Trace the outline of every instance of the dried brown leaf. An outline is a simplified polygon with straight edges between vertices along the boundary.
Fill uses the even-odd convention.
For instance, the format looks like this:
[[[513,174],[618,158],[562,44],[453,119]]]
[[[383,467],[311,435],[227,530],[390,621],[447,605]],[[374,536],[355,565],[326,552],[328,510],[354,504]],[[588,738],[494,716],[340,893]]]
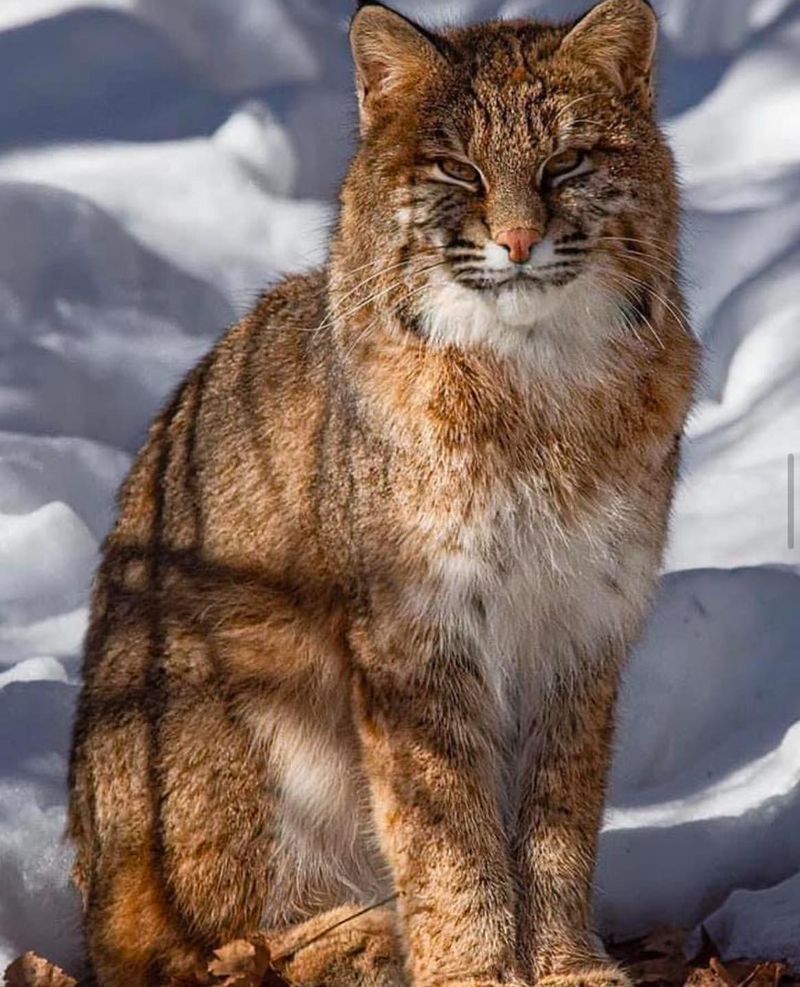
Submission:
[[[708,967],[695,968],[686,982],[686,987],[776,987],[788,974],[787,966],[780,962],[764,962],[753,965],[744,961],[736,961],[725,965],[718,957],[711,957]],[[790,982],[797,984],[796,980]]]
[[[636,983],[657,986],[682,987],[687,977],[688,965],[683,954],[683,947],[688,935],[686,931],[679,929],[666,928],[657,930],[643,938],[611,946],[612,955],[621,962]]]
[[[745,979],[741,981],[738,987],[777,987],[787,972],[785,964],[778,962],[767,962],[757,964]]]
[[[18,958],[5,970],[4,983],[7,987],[76,987],[77,982],[58,967],[34,953],[29,951]]]
[[[270,966],[270,951],[265,937],[256,935],[248,939],[235,940],[214,951],[216,959],[209,962],[208,970],[213,976],[220,978],[219,987],[261,987]]]
[[[693,969],[686,980],[685,987],[726,987],[727,981],[723,980],[713,967],[710,965],[705,967],[698,967]]]
[[[706,929],[702,926],[700,948],[694,958],[687,961],[684,953],[689,933],[679,929],[663,928],[639,939],[609,945],[610,952],[624,967],[634,981],[644,987],[780,987],[800,987],[800,979],[781,962],[756,962],[740,960],[722,962],[717,945]]]

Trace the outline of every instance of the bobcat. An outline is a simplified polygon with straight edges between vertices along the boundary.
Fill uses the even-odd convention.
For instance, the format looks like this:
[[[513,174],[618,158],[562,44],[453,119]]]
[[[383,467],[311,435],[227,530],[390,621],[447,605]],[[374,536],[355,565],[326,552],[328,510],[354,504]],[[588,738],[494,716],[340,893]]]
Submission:
[[[660,564],[684,420],[690,405],[698,356],[678,288],[678,203],[671,156],[653,119],[651,81],[657,21],[645,0],[605,0],[578,21],[561,27],[521,19],[431,32],[378,3],[361,3],[351,25],[362,138],[342,191],[340,219],[326,268],[280,282],[191,372],[155,423],[123,489],[97,578],[72,759],[70,822],[92,974],[103,987],[205,983],[208,952],[229,939],[268,929],[285,975],[297,985],[455,987],[535,983],[547,987],[621,987],[630,983],[591,930],[590,897],[621,671],[647,611]]]

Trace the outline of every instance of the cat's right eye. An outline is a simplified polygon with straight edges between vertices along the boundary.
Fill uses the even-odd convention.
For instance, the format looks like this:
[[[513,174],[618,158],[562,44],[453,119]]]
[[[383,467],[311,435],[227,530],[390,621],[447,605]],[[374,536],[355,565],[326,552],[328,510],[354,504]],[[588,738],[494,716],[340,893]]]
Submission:
[[[573,148],[567,148],[552,155],[544,164],[541,171],[543,178],[556,185],[589,171],[591,167],[590,159],[584,150]]]
[[[446,157],[438,159],[435,163],[436,172],[442,179],[477,188],[481,181],[481,176],[477,169],[469,163],[459,159]]]

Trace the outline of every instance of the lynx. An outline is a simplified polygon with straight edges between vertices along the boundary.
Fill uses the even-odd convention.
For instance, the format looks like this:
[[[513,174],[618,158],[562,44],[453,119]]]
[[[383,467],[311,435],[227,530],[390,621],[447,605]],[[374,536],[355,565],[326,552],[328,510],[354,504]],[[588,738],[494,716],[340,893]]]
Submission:
[[[654,118],[651,79],[657,24],[645,0],[605,0],[575,23],[557,26],[522,20],[430,31],[377,3],[361,3],[351,26],[362,137],[341,193],[341,214],[325,268],[280,282],[192,371],[154,424],[121,493],[118,521],[107,540],[96,583],[72,760],[70,823],[91,969],[101,987],[205,983],[207,955],[227,940],[266,929],[286,977],[301,987],[467,987],[623,987],[629,983],[592,930],[591,893],[621,672],[648,610],[660,566],[685,417],[690,406],[698,356],[679,292],[677,195],[672,160]]]

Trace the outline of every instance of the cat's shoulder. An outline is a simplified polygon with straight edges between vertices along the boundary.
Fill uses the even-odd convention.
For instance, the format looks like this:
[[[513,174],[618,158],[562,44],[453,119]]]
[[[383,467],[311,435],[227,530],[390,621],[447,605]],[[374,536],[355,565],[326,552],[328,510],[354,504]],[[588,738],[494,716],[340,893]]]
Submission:
[[[210,379],[221,378],[227,390],[233,376],[237,380],[258,378],[262,392],[273,390],[289,383],[316,361],[315,353],[325,348],[321,344],[327,328],[327,290],[328,272],[324,267],[304,273],[289,275],[262,292],[248,313],[221,338],[210,355]]]
[[[327,268],[318,268],[305,273],[287,275],[275,284],[262,291],[248,318],[256,323],[268,328],[278,323],[286,328],[313,329],[318,326],[326,311],[328,273]]]

